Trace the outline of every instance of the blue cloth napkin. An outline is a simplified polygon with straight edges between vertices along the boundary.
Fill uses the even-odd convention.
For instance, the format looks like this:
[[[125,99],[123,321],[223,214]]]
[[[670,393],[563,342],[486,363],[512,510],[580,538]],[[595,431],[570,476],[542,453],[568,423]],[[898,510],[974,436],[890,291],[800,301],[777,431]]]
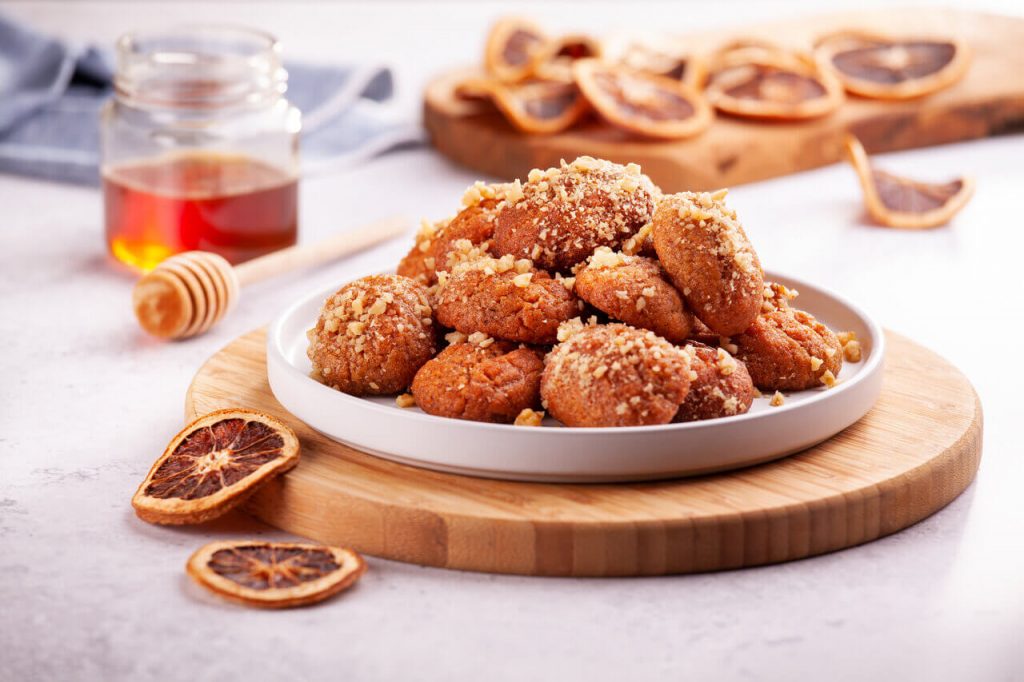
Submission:
[[[0,171],[59,181],[87,184],[99,183],[99,111],[112,93],[112,59],[109,53],[94,47],[77,47],[40,34],[0,13]],[[394,91],[391,70],[379,65],[317,65],[285,63],[289,74],[287,98],[303,112],[303,129],[301,141],[302,172],[307,175],[340,169],[398,146],[422,141],[422,133],[417,123],[396,115],[387,104]]]

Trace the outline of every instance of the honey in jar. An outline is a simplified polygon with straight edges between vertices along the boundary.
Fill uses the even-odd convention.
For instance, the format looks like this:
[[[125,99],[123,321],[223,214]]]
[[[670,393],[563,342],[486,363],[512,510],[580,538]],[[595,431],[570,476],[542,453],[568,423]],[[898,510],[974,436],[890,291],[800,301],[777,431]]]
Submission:
[[[297,237],[297,217],[298,183],[294,176],[263,162],[246,156],[197,152],[104,168],[103,172],[106,236],[110,252],[119,260],[141,270],[149,270],[170,255],[189,250],[215,251],[234,264],[295,244]]]
[[[227,26],[192,26],[158,32],[125,35],[118,43],[115,95],[103,110],[101,129],[106,241],[110,252],[118,260],[140,270],[150,270],[167,257],[186,250],[210,250],[236,263],[294,244],[297,238],[298,136],[301,125],[299,112],[284,97],[288,75],[281,65],[279,42],[263,32]]]

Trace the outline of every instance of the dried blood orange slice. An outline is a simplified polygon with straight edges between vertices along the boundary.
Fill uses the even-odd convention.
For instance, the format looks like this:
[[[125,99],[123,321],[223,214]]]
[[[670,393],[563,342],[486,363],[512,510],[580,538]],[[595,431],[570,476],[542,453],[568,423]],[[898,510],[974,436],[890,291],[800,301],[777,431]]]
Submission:
[[[854,136],[847,136],[845,144],[851,162],[857,173],[863,190],[865,205],[870,215],[881,224],[902,229],[922,229],[940,226],[946,223],[967,204],[974,191],[974,181],[969,178],[960,178],[944,183],[923,183],[874,169],[861,143]]]
[[[705,94],[718,110],[731,115],[748,118],[783,120],[802,120],[824,116],[835,110],[843,101],[842,86],[832,74],[820,68],[813,58],[807,55],[759,46],[740,46],[721,53],[713,63],[707,79]]]
[[[895,38],[866,33],[844,32],[828,36],[819,41],[817,51],[819,58],[834,69],[847,91],[865,97],[883,99],[908,99],[932,93],[953,84],[965,74],[970,62],[970,51],[963,41],[950,38],[937,39],[914,37]]]
[[[262,413],[241,409],[216,411],[196,419],[175,436],[153,466],[133,497],[132,504],[138,516],[147,522],[163,524],[183,524],[198,523],[220,516],[239,504],[270,478],[294,467],[299,458],[299,442],[293,431],[278,419]]]
[[[694,88],[701,88],[708,69],[705,61],[697,55],[677,50],[670,46],[663,46],[651,43],[631,43],[620,56],[620,63],[627,68],[637,71],[663,76],[681,81]]]
[[[268,608],[285,608],[319,602],[351,586],[365,571],[365,561],[352,550],[322,545],[255,541],[225,541],[207,544],[192,555],[187,564],[187,573],[200,584],[223,597],[242,604]]]
[[[516,84],[507,84],[487,79],[470,79],[458,85],[456,92],[464,97],[486,93],[509,122],[521,132],[540,134],[551,134],[567,129],[581,118],[590,108],[574,83],[558,81],[533,81]]]
[[[568,82],[572,80],[571,66],[574,61],[585,58],[599,58],[603,56],[604,50],[600,42],[593,38],[580,34],[572,34],[548,41],[533,54],[531,73],[534,78],[550,81],[563,81]]]
[[[634,70],[593,59],[581,59],[573,63],[573,76],[582,93],[597,112],[611,124],[638,135],[662,139],[680,139],[698,134],[709,126],[713,117],[710,107],[699,93],[680,81]]]
[[[484,65],[489,74],[503,82],[510,83],[519,82],[531,75],[534,65],[534,55],[548,43],[548,37],[537,25],[526,19],[515,17],[507,17],[498,21],[490,31],[485,48]]]

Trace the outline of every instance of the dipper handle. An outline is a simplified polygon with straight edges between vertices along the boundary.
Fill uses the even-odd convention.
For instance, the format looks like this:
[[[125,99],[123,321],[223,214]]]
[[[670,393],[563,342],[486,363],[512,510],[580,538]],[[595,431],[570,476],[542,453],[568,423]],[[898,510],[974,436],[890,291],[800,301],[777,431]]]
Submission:
[[[359,251],[391,238],[404,231],[410,221],[397,217],[392,217],[353,230],[340,233],[317,244],[292,247],[234,266],[217,254],[200,251],[184,252],[167,259],[137,282],[133,291],[133,307],[140,326],[151,335],[166,339],[181,339],[204,333],[233,308],[238,299],[240,287],[292,271],[314,267]]]
[[[339,233],[319,243],[308,245],[296,245],[246,262],[233,267],[239,284],[243,287],[287,272],[315,267],[351,254],[401,234],[410,223],[407,219],[397,216],[393,216],[356,229]]]

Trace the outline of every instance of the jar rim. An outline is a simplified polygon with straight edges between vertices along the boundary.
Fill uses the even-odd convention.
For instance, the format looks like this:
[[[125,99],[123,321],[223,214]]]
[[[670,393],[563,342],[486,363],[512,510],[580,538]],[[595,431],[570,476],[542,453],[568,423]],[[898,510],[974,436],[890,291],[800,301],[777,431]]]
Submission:
[[[184,24],[163,29],[131,32],[121,36],[117,42],[117,65],[114,82],[118,99],[141,106],[195,109],[203,109],[262,104],[279,99],[287,87],[287,73],[281,62],[281,43],[269,32],[231,24]]]

